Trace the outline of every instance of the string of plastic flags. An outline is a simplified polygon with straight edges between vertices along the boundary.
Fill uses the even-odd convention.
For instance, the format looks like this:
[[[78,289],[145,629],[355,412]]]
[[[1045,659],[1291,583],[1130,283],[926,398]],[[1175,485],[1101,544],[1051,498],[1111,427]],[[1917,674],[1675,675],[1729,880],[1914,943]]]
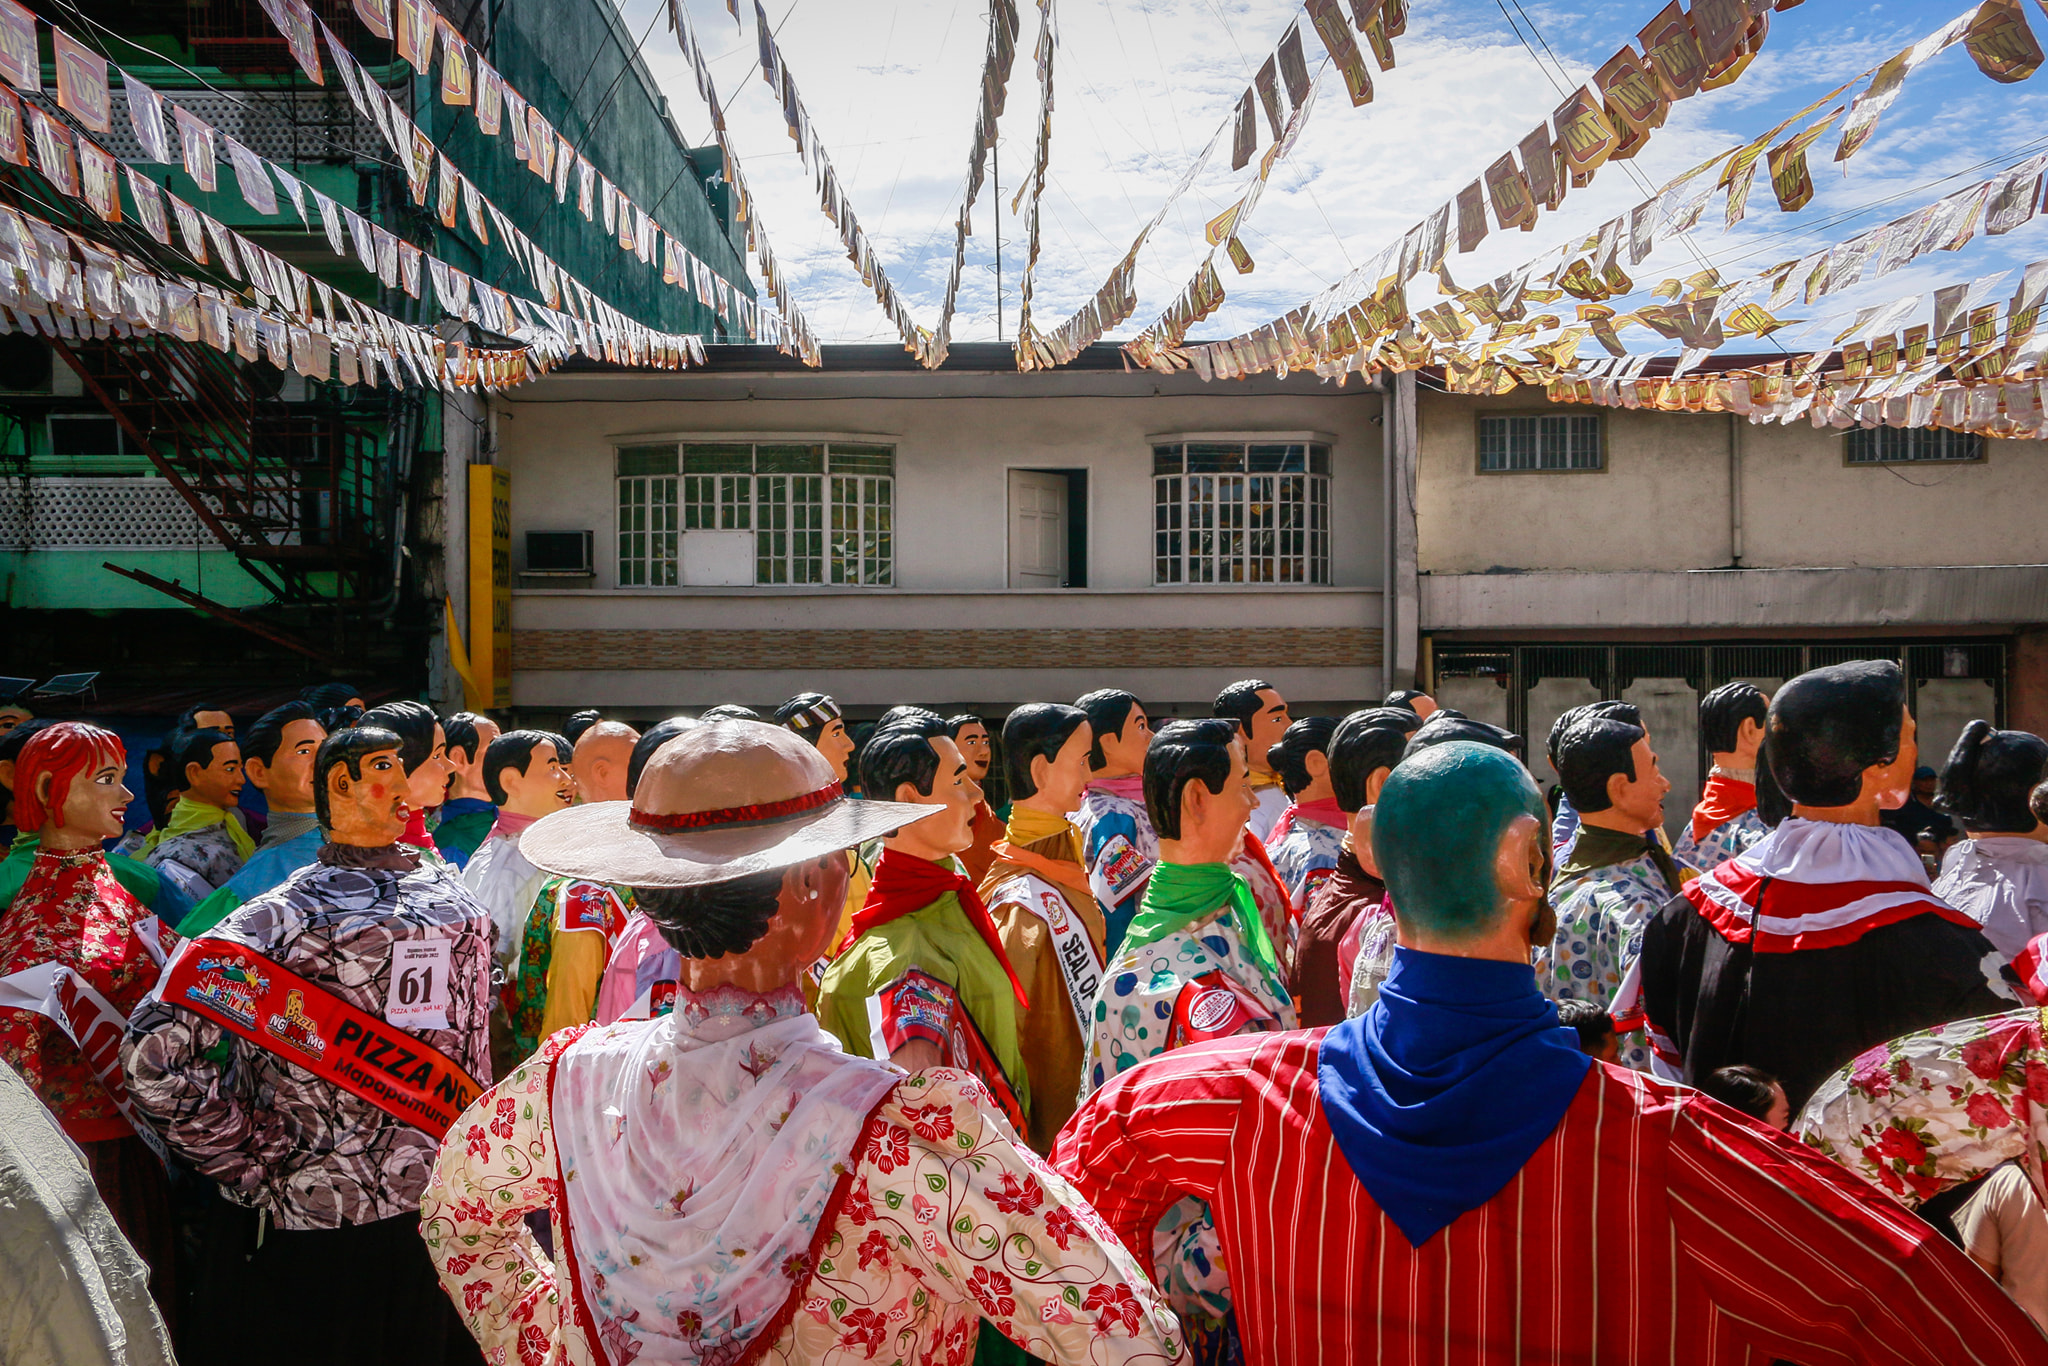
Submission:
[[[51,27],[57,82],[54,110],[41,92],[35,16],[8,1],[0,4],[0,75],[28,95],[25,105],[7,85],[0,85],[0,161],[28,167],[33,147],[34,167],[57,192],[81,201],[106,223],[120,223],[123,215],[114,159],[83,130],[110,133],[113,117],[109,72],[119,72],[135,138],[148,159],[180,161],[203,188],[217,183],[213,130],[59,27]],[[202,268],[215,258],[226,276],[246,281],[259,303],[269,301],[310,328],[316,298],[329,326],[336,325],[336,300],[353,317],[375,313],[232,231],[127,165],[122,167],[138,221],[160,246],[173,247],[169,224],[175,220],[184,254]],[[478,282],[476,313],[492,330],[538,348],[535,363],[548,368],[580,347],[587,355],[642,356],[644,363],[677,367],[687,362],[694,339],[650,331],[616,313],[586,321],[517,301]],[[444,308],[453,316],[470,317],[464,300],[445,287],[449,275],[468,279],[382,229],[352,216],[347,225],[365,265],[390,286],[402,281],[408,293],[419,298],[422,262],[428,263]],[[302,222],[306,221],[303,182],[229,138],[222,138],[244,198],[260,212],[280,212],[270,174],[285,187]],[[325,197],[313,191],[332,245],[339,254],[342,217]],[[433,354],[426,333],[394,351],[398,356]],[[174,158],[165,125],[167,107],[179,131],[179,157]],[[82,126],[76,132],[58,113]],[[414,378],[433,383],[423,371]]]
[[[1188,327],[1222,303],[1221,281],[1213,269],[1213,248],[1223,245],[1241,274],[1253,268],[1250,255],[1236,236],[1274,166],[1298,136],[1309,80],[1297,19],[1266,59],[1233,110],[1176,183],[1093,296],[1065,323],[1045,334],[1021,327],[1017,351],[1020,370],[1063,365],[1133,314],[1137,300],[1133,284],[1139,251],[1227,139],[1231,142],[1232,170],[1241,170],[1258,150],[1259,111],[1263,110],[1272,139],[1253,185],[1206,229],[1211,252],[1193,280],[1162,317],[1178,342]],[[1354,107],[1373,101],[1371,75],[1352,31],[1333,0],[1305,0],[1304,8],[1342,78]],[[1352,24],[1366,38],[1381,72],[1395,67],[1394,39],[1407,31],[1406,0],[1351,0]],[[1042,128],[1041,148],[1050,131],[1049,123]],[[1033,276],[1028,268],[1024,278],[1027,290]]]
[[[503,131],[511,154],[554,189],[558,205],[565,202],[571,177],[576,181],[578,209],[587,222],[601,215],[608,237],[616,233],[619,247],[651,266],[661,261],[665,283],[680,285],[748,336],[764,331],[746,292],[736,290],[596,168],[544,116],[465,41],[458,28],[427,0],[352,0],[356,15],[374,35],[393,41],[397,54],[422,77],[433,77],[437,44],[440,50],[439,94],[444,105],[473,107],[479,130],[494,139]],[[385,92],[366,78],[344,48],[301,0],[259,0],[310,80],[324,85],[316,32],[323,38],[358,108],[387,134],[405,167],[418,203],[433,161],[433,144],[385,97],[383,110],[375,107]],[[451,176],[461,184],[465,201],[475,192],[467,179],[444,164],[439,199],[445,226],[453,226]],[[520,255],[532,245],[522,237],[509,239],[521,243]]]
[[[1836,159],[1844,161],[1858,152],[1907,71],[1956,41],[1964,42],[1981,69],[2001,82],[2023,79],[2039,62],[2038,50],[2015,0],[1986,0],[1942,28],[1815,102],[1758,139],[1706,161],[1568,249],[1557,249],[1477,290],[1462,290],[1450,281],[1444,261],[1455,202],[1432,215],[1354,274],[1282,317],[1227,341],[1160,351],[1148,358],[1157,369],[1192,365],[1198,372],[1226,377],[1272,369],[1302,368],[1333,376],[1388,363],[1407,369],[1428,351],[1428,339],[1455,333],[1459,308],[1486,324],[1509,315],[1546,261],[1575,252],[1590,252],[1590,260],[1567,264],[1552,280],[1596,299],[1587,284],[1605,279],[1608,294],[1631,287],[1617,262],[1624,246],[1632,263],[1641,261],[1659,238],[1687,230],[1698,221],[1711,192],[1729,191],[1728,222],[1741,218],[1757,167],[1768,164],[1781,206],[1793,212],[1811,197],[1803,152],[1840,113],[1780,144],[1776,139],[1786,128],[1867,77],[1869,84],[1852,104]],[[1590,87],[1584,87],[1560,108],[1557,136],[1539,128],[1523,145],[1578,146],[1591,162],[1574,184],[1588,182],[1623,136],[1601,109],[1589,109]],[[1456,302],[1409,317],[1405,283],[1425,270],[1436,271],[1440,288]],[[1649,74],[1663,76],[1656,50],[1683,36],[1674,4],[1644,29]],[[1696,67],[1703,87],[1715,69],[1702,42]],[[1712,187],[1694,190],[1692,182],[1717,165],[1723,170]],[[1573,139],[1574,121],[1598,135],[1590,142]],[[1742,56],[1729,47],[1721,59],[1732,72]],[[1622,68],[1628,48],[1602,69]],[[1605,342],[1597,313],[1586,320]],[[1509,196],[1511,224],[1520,200]],[[1691,49],[1681,40],[1675,62]],[[1458,196],[1469,203],[1474,197],[1469,187]]]
[[[961,208],[956,216],[954,256],[938,326],[931,330],[917,323],[889,277],[857,215],[803,100],[792,72],[759,2],[754,0],[760,74],[777,98],[789,133],[807,170],[811,171],[821,210],[834,226],[850,260],[911,353],[927,368],[936,368],[945,359],[965,252],[965,239],[971,230],[971,210],[981,185],[986,157],[996,138],[996,117],[1003,107],[1018,26],[1014,0],[998,0],[991,10],[991,32],[981,85],[983,96],[976,124]]]
[[[733,189],[736,218],[746,226],[748,248],[754,252],[769,295],[777,310],[776,344],[786,353],[795,353],[807,366],[818,367],[823,361],[816,337],[793,297],[754,208],[755,203],[729,135],[721,103],[683,0],[668,0],[668,23],[691,67],[695,84],[709,111],[714,135],[722,154],[721,175]],[[739,25],[736,0],[728,0],[728,8]]]

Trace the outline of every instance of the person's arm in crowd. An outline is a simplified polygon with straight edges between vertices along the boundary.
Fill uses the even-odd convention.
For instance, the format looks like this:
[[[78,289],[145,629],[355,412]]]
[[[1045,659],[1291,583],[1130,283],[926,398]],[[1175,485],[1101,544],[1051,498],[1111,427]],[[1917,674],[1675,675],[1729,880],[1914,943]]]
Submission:
[[[289,1135],[260,1108],[246,1069],[238,1064],[239,1041],[222,1026],[153,998],[144,1001],[132,1015],[120,1058],[131,1102],[181,1157],[224,1188],[247,1197],[262,1189],[270,1165],[284,1158],[291,1145]]]
[[[842,1213],[850,1255],[864,1264],[869,1255],[902,1258],[937,1295],[976,1306],[983,1317],[1037,1360],[1085,1366],[1186,1360],[1178,1322],[1132,1255],[1058,1173],[1050,1169],[1002,1122],[974,1079],[948,1069],[909,1077],[883,1102],[860,1150],[854,1185]],[[945,1217],[933,1220],[917,1206],[926,1197],[938,1200]],[[830,1294],[831,1284],[821,1271],[820,1289]]]
[[[441,1147],[420,1208],[421,1232],[444,1288],[488,1361],[538,1361],[547,1355],[562,1329],[563,1314],[553,1265],[523,1220],[528,1213],[547,1209],[562,1177],[553,1144],[549,1084],[557,1058],[582,1031],[552,1035],[534,1056],[475,1101],[452,1126]]]
[[[1867,1051],[1821,1086],[1792,1125],[1792,1133],[1842,1166],[1911,1207],[2026,1153],[2034,1140],[2028,1123],[2035,1097],[2048,1095],[2048,1059],[2043,1059],[2039,1012],[2030,1010],[1962,1020],[1901,1038]]]
[[[1699,1285],[1718,1312],[1718,1321],[1699,1328],[1743,1341],[1757,1359],[1951,1366],[1955,1363],[2016,1363],[2048,1360],[2048,1340],[2020,1307],[1993,1287],[1966,1255],[1900,1205],[1786,1135],[1724,1115],[1696,1096],[1677,1105],[1665,1176],[1681,1277]]]

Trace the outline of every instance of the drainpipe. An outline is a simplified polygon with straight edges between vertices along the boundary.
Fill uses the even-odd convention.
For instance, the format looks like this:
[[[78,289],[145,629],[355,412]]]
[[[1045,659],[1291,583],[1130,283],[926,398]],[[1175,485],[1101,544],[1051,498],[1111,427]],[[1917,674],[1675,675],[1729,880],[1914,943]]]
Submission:
[[[1742,430],[1744,423],[1740,414],[1728,413],[1729,527],[1729,550],[1731,566],[1741,568],[1744,552],[1743,501],[1743,445]]]
[[[1415,494],[1417,451],[1416,381],[1413,372],[1388,373],[1382,383],[1384,547],[1382,670],[1388,689],[1413,686],[1417,677],[1419,628]]]

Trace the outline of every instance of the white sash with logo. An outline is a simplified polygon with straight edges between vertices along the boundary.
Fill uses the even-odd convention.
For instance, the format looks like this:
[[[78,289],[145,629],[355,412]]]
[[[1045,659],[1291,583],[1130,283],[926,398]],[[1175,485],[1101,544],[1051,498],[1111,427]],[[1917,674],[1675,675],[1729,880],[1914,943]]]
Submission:
[[[1070,1003],[1084,1040],[1092,1031],[1092,1011],[1104,967],[1081,917],[1073,911],[1058,890],[1044,880],[1028,873],[1020,873],[995,886],[986,900],[991,907],[1004,904],[1019,904],[1046,925]]]
[[[56,1023],[76,1048],[117,1109],[148,1148],[168,1167],[170,1158],[162,1140],[144,1118],[133,1109],[118,1055],[129,1024],[127,1018],[73,969],[55,962],[46,962],[0,978],[0,1008],[24,1010],[43,1015]]]

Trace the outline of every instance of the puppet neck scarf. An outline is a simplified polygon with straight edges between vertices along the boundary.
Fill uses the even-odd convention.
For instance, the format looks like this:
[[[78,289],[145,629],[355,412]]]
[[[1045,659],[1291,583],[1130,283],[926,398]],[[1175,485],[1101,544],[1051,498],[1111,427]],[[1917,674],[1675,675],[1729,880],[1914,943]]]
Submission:
[[[1463,1214],[1496,1196],[1554,1131],[1592,1066],[1525,964],[1444,956],[1398,947],[1377,1002],[1362,1016],[1330,1029],[1320,1044],[1317,1095],[1343,1157],[1374,1200],[1416,1248]]]
[[[1161,862],[1153,870],[1139,909],[1125,933],[1123,952],[1150,945],[1226,905],[1236,908],[1239,931],[1251,960],[1271,977],[1280,977],[1274,949],[1248,883],[1225,863],[1183,864]]]
[[[886,846],[874,872],[866,901],[852,919],[851,928],[842,949],[866,933],[929,906],[949,892],[954,893],[967,920],[988,947],[1013,988],[1019,1005],[1028,1009],[1028,998],[1003,948],[998,931],[973,882],[951,865],[944,865]]]

